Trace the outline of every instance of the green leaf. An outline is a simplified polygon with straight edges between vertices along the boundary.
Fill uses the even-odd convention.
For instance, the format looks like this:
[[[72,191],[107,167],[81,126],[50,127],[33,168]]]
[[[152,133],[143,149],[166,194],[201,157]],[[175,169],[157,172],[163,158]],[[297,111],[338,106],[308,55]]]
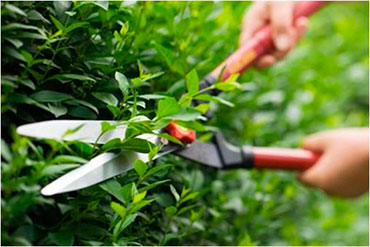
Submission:
[[[199,192],[193,192],[187,195],[183,198],[180,199],[180,203],[183,203],[189,200],[191,200],[195,198],[199,195]]]
[[[97,117],[97,116],[94,111],[90,110],[90,109],[83,106],[77,106],[72,108],[68,111],[68,113],[69,115],[74,117],[86,119],[96,119]]]
[[[74,232],[72,231],[61,231],[59,232],[51,233],[50,231],[49,235],[49,239],[54,243],[58,245],[66,246],[70,246],[73,245],[74,241]]]
[[[179,202],[180,197],[175,188],[173,185],[170,185],[170,188],[171,192],[175,198],[177,202],[178,200]]]
[[[77,156],[67,155],[57,155],[51,162],[52,164],[65,163],[81,163],[81,164],[89,162],[87,160]]]
[[[174,206],[170,206],[166,208],[165,211],[167,215],[171,218],[176,214],[177,210],[178,209]]]
[[[183,207],[178,211],[177,215],[180,215],[196,207],[197,206],[199,205],[197,204],[194,204],[190,205]]]
[[[206,104],[200,104],[195,107],[195,109],[199,111],[203,114],[205,114],[208,110],[210,106],[210,104],[208,103],[204,103]]]
[[[165,180],[159,181],[157,181],[155,182],[139,189],[139,193],[141,193],[145,191],[147,191],[160,185],[167,182],[172,181],[168,179]]]
[[[49,77],[46,81],[47,81],[55,79],[59,80],[63,83],[73,80],[85,81],[89,81],[96,82],[96,80],[90,77],[85,75],[73,74],[60,74]]]
[[[232,91],[236,89],[240,89],[241,87],[239,83],[235,82],[222,82],[214,84],[215,88],[222,91]]]
[[[124,97],[128,95],[129,89],[130,86],[128,81],[124,74],[120,73],[121,72],[116,72],[115,74],[115,78],[118,83],[120,89]]]
[[[125,207],[120,204],[115,202],[111,202],[110,207],[123,219],[125,218],[126,214],[127,211]]]
[[[62,31],[64,29],[64,25],[57,19],[53,16],[51,14],[50,17],[52,21],[57,28],[58,30]]]
[[[172,136],[167,133],[163,132],[164,133],[159,133],[158,136],[167,140],[171,141],[171,142],[182,146],[184,145],[181,141],[176,138]]]
[[[18,14],[18,15],[27,16],[27,15],[24,11],[13,5],[7,2],[5,5],[5,9],[6,8],[12,12]]]
[[[39,174],[40,174],[40,176],[48,177],[55,176],[65,173],[65,171],[67,171],[76,168],[80,166],[79,164],[60,164],[58,165],[50,165],[43,167],[43,168]]]
[[[121,190],[121,186],[117,181],[113,179],[110,179],[99,185],[99,187],[106,191],[110,194],[114,196],[115,198],[124,203],[125,203],[125,201],[120,191]]]
[[[19,49],[23,44],[23,42],[18,39],[6,38],[5,39],[7,40],[12,44],[16,47],[15,48]]]
[[[195,95],[194,99],[199,100],[206,101],[210,101],[226,105],[233,108],[234,104],[228,101],[227,101],[220,97],[214,96],[212,96],[208,94],[201,94],[196,96]]]
[[[103,1],[97,0],[99,1],[92,1],[93,5],[94,3],[95,5],[100,7],[106,11],[108,11],[109,5],[109,1]]]
[[[131,183],[124,185],[120,190],[120,192],[125,202],[128,203],[132,198],[132,191],[133,183]]]
[[[169,96],[154,94],[143,94],[145,95],[140,95],[137,97],[142,98],[147,100],[158,99],[163,99],[168,97]]]
[[[117,106],[118,102],[117,98],[112,94],[110,93],[97,92],[93,92],[92,95],[96,98],[100,100],[108,105],[110,105]]]
[[[122,140],[119,138],[116,138],[112,139],[105,143],[104,144],[101,149],[103,150],[101,151],[106,151],[114,149],[120,148],[121,144],[122,144]]]
[[[140,160],[136,160],[133,165],[133,166],[135,170],[138,174],[139,176],[143,176],[147,170],[148,169],[148,165],[144,162]]]
[[[155,146],[153,143],[143,139],[138,138],[134,138],[134,139],[129,140],[120,145],[120,149],[121,148],[128,150],[134,151],[142,153],[149,153],[152,147],[153,148]]]
[[[150,204],[151,204],[151,202],[155,201],[153,200],[143,200],[139,202],[134,205],[130,211],[132,213],[139,211],[140,209]]]
[[[180,112],[181,111],[181,107],[178,104],[174,98],[172,98],[168,97],[159,101],[158,106],[156,113],[157,114],[157,118],[161,118],[170,116]]]
[[[74,102],[78,103],[87,107],[91,109],[97,114],[99,114],[99,112],[98,110],[95,106],[90,103],[86,101],[77,99],[73,99]]]
[[[101,124],[101,132],[104,133],[110,130],[116,129],[117,126],[105,121],[104,120]]]
[[[5,160],[8,162],[10,162],[12,158],[12,154],[9,147],[6,142],[2,139],[1,140],[1,155],[4,159]]]
[[[68,33],[74,30],[75,29],[86,26],[90,23],[87,22],[77,22],[79,23],[74,23],[67,27],[66,26],[65,33]]]
[[[68,111],[67,107],[66,107],[63,105],[59,103],[53,103],[55,104],[49,103],[47,105],[49,109],[50,112],[53,113],[56,118],[61,117],[59,116],[65,115]]]
[[[66,100],[73,99],[73,97],[67,94],[54,91],[44,90],[43,90],[35,93],[30,96],[33,99],[39,102],[61,102]]]
[[[33,60],[33,56],[28,52],[25,50],[21,50],[21,53],[25,59],[27,63],[27,66],[31,67],[32,65]]]
[[[149,169],[145,175],[145,177],[147,177],[156,173],[164,169],[166,169],[174,166],[171,164],[164,164],[162,165],[158,165],[153,167]]]
[[[191,108],[186,108],[188,109],[182,109],[181,112],[178,113],[171,116],[171,119],[179,120],[184,121],[191,121],[199,119],[207,120],[202,116],[201,112],[200,112],[196,110]]]
[[[27,78],[22,79],[18,80],[21,81],[19,82],[26,86],[34,90],[36,89],[34,88],[36,88],[34,83],[29,79]]]
[[[188,94],[192,95],[196,94],[199,90],[199,80],[197,72],[195,69],[192,69],[186,76],[186,82]]]
[[[116,106],[112,105],[107,105],[107,107],[111,113],[112,113],[114,118],[118,118],[118,117],[120,114],[120,108]]]
[[[41,14],[37,11],[36,10],[32,10],[27,13],[27,18],[31,20],[40,20],[48,24],[50,24],[50,22]]]
[[[144,199],[146,195],[146,191],[142,192],[134,196],[133,201],[133,203],[137,203],[143,200]]]
[[[131,214],[133,215],[129,215],[124,221],[123,219],[116,224],[113,231],[113,240],[116,240],[119,234],[133,222],[134,222],[137,216],[137,214]]]

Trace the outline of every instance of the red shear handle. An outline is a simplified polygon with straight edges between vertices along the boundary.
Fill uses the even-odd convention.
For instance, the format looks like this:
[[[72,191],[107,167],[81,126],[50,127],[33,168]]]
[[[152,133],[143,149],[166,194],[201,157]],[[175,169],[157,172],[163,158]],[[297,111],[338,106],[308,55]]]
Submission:
[[[273,43],[270,25],[267,25],[255,34],[253,38],[241,47],[236,51],[227,59],[216,68],[211,74],[214,78],[218,78],[219,75],[225,66],[225,68],[222,76],[222,80],[226,80],[231,74],[240,73],[242,72],[256,60],[256,59],[272,50],[274,46]],[[294,13],[293,19],[295,20],[300,17],[307,16],[307,17],[323,6],[324,2],[315,1],[313,2],[301,2],[297,3]]]
[[[320,157],[320,155],[311,151],[302,149],[275,148],[263,147],[253,147],[254,163],[254,168],[263,169],[276,169],[299,170],[304,170],[310,167],[316,163]]]

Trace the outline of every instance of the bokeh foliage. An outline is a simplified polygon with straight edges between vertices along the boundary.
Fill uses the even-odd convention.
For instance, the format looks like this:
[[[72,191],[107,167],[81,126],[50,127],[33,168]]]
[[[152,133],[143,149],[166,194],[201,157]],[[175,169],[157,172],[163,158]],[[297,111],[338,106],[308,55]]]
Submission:
[[[136,169],[106,183],[79,191],[47,198],[40,195],[40,188],[67,171],[90,159],[93,146],[79,142],[35,141],[15,134],[15,127],[24,123],[56,118],[65,119],[120,119],[130,117],[126,114],[117,114],[116,108],[123,99],[115,77],[117,70],[131,80],[140,77],[138,59],[147,73],[165,72],[158,77],[142,82],[135,92],[140,95],[147,94],[166,95],[178,98],[185,92],[185,75],[194,67],[200,76],[204,76],[237,48],[240,21],[249,2],[77,2],[1,2],[2,31],[2,245],[109,245],[113,244],[128,245],[315,245],[368,245],[368,195],[354,201],[331,198],[318,191],[303,186],[296,181],[295,174],[284,172],[234,170],[218,171],[170,155],[159,160],[151,169],[160,167],[156,173],[143,178],[150,170]],[[312,17],[308,32],[288,58],[272,67],[264,70],[249,69],[239,80],[244,90],[223,93],[222,97],[232,102],[234,107],[211,105],[214,115],[205,125],[219,128],[233,144],[274,145],[296,147],[305,135],[327,129],[352,126],[368,126],[368,3],[333,3]],[[142,100],[136,111],[153,118],[156,101]],[[128,113],[133,109],[133,102],[126,102]],[[144,194],[144,186],[154,186]]]

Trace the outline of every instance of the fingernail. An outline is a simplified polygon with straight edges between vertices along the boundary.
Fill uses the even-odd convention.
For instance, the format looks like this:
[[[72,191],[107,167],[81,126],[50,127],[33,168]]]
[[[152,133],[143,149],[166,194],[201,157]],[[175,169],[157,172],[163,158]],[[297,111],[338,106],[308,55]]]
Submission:
[[[275,43],[277,44],[275,44],[278,50],[283,50],[283,51],[288,49],[290,46],[290,37],[288,35],[282,34],[278,36],[277,37]]]

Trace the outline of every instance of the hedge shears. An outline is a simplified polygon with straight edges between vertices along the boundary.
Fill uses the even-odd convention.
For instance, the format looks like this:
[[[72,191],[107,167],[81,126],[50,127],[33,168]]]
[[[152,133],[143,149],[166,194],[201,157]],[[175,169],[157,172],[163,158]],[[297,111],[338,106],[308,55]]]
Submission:
[[[203,142],[196,139],[195,131],[183,128],[173,121],[163,130],[158,130],[159,132],[164,131],[187,145],[183,146],[170,142],[163,143],[163,139],[153,134],[143,134],[137,137],[155,144],[163,146],[154,159],[169,153],[173,153],[177,155],[204,165],[220,169],[229,168],[245,168],[299,170],[304,170],[314,165],[321,155],[308,150],[270,147],[237,147],[228,143],[220,133],[216,133],[212,141],[208,142]],[[144,153],[126,150],[118,152],[105,152],[95,157],[85,164],[63,175],[43,188],[40,192],[46,196],[78,190],[97,184],[132,169],[134,162],[139,159],[145,162],[149,161],[148,153]],[[53,139],[67,141],[77,140],[89,143],[103,144],[113,139],[124,137],[128,125],[121,124],[117,121],[73,120],[50,120],[18,126],[17,131],[20,135],[42,139]],[[200,82],[200,88],[207,88],[216,82],[216,78],[221,77],[222,81],[227,79],[231,74],[240,73],[252,65],[254,61],[274,48],[271,33],[271,27],[267,24],[248,42],[236,51]],[[294,19],[303,16],[309,16],[322,6],[323,2],[298,2],[294,14]],[[117,127],[102,133],[102,121],[117,125]],[[71,130],[77,130],[67,134]]]

